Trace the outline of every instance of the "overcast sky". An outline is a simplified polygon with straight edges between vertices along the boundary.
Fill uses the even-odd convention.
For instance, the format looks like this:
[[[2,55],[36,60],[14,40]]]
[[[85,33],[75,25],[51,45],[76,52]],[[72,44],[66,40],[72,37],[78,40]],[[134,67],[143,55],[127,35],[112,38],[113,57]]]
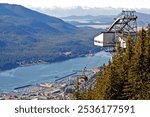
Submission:
[[[123,8],[150,8],[150,0],[0,0],[0,3],[5,3],[18,4],[23,5],[29,7],[46,7],[48,8],[61,7],[63,8],[76,6],[89,7],[106,7]]]

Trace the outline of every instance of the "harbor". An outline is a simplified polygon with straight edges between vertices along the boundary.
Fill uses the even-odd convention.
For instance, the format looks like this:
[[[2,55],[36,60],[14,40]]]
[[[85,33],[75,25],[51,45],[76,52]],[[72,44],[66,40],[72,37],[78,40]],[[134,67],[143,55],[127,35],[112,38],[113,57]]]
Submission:
[[[10,93],[2,92],[0,94],[0,99],[3,100],[69,100],[74,99],[73,92],[74,94],[75,88],[75,82],[78,80],[80,87],[86,89],[91,86],[94,86],[95,82],[95,77],[98,72],[101,69],[97,68],[95,68],[86,70],[85,71],[84,75],[88,77],[88,80],[84,80],[83,78],[83,74],[81,74],[81,71],[83,70],[77,70],[80,72],[76,72],[73,74],[70,74],[68,75],[58,79],[57,82],[48,82],[40,83],[29,85],[18,87],[14,88]],[[76,76],[75,74],[76,73]]]
[[[111,54],[103,51],[102,51],[98,53],[97,53],[93,56],[80,57],[68,60],[61,62],[54,63],[50,64],[41,64],[29,66],[19,67],[14,69],[1,72],[0,73],[0,91],[4,92],[8,92],[12,91],[15,88],[25,86],[27,85],[40,83],[47,82],[54,82],[61,78],[64,79],[68,75],[72,75],[73,73],[73,76],[78,75],[80,75],[85,66],[88,69],[86,70],[101,66],[105,63],[107,64],[107,63],[111,57]],[[74,73],[79,72],[76,74]]]
[[[45,99],[43,100],[50,99],[73,99],[73,95],[72,95],[75,90],[75,83],[78,79],[81,88],[86,90],[89,86],[95,87],[94,86],[96,73],[98,72],[100,68],[99,66],[102,66],[105,62],[107,65],[107,63],[111,57],[111,54],[102,51],[102,52],[97,53],[93,56],[89,56],[76,58],[61,62],[49,64],[41,64],[37,65],[20,67],[18,68],[6,71],[0,73],[0,100],[4,99],[21,100],[28,99],[26,100],[39,99],[37,100]]]

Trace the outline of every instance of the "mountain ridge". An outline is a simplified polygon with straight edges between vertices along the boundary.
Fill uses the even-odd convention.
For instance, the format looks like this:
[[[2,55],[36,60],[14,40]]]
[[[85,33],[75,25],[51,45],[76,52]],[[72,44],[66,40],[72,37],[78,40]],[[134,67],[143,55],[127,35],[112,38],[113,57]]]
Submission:
[[[95,8],[85,7],[77,6],[75,7],[63,8],[57,7],[53,8],[39,7],[31,7],[31,8],[46,14],[55,16],[60,17],[64,17],[72,15],[79,15],[77,16],[86,15],[91,15],[95,16],[102,15],[116,15],[120,13],[123,9],[123,8],[119,8],[107,7],[93,7]],[[150,14],[150,9],[146,8],[134,8],[133,10],[137,11],[138,12]],[[129,10],[126,8],[125,7],[124,10]]]
[[[95,52],[99,49],[92,44],[93,36],[99,32],[101,30],[98,30],[90,28],[79,28],[64,21],[58,18],[42,14],[19,5],[4,4],[0,4],[0,60],[0,70],[4,70],[13,68],[22,65],[26,64],[30,64],[44,62],[48,62],[50,63],[64,60],[75,57],[82,56],[89,53],[89,51],[91,51]],[[71,52],[71,55],[67,56],[63,53],[67,53],[65,52]]]
[[[100,22],[104,22],[105,20],[105,23],[111,24],[113,21],[115,17],[116,19],[117,15],[99,15],[95,16],[91,15],[82,15],[84,16],[80,15],[82,16],[75,15],[71,15],[71,16],[64,17],[60,17],[65,21],[70,20],[74,21],[72,20],[86,20],[90,22],[95,22],[99,21]],[[150,14],[142,13],[138,12],[134,13],[138,16],[137,22],[139,26],[144,26],[142,25],[147,26],[148,23],[150,23]]]
[[[76,29],[76,27],[70,24],[69,24],[58,18],[46,15],[42,13],[36,12],[38,11],[31,10],[20,5],[10,4],[0,4],[0,16],[11,16],[19,18],[24,18],[30,20],[36,19],[36,21],[41,21],[39,22],[45,23],[53,28],[56,28],[58,30],[59,28],[63,28],[64,25],[65,27],[67,32],[68,31],[74,29]],[[58,27],[56,26],[58,26],[57,23],[59,23],[62,25]],[[63,30],[65,30],[64,28]]]

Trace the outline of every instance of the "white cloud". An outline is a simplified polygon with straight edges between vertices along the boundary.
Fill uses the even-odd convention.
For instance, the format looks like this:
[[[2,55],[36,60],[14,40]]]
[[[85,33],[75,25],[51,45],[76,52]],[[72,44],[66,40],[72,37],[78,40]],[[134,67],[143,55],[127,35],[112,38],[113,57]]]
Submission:
[[[117,7],[124,8],[149,8],[150,6],[150,1],[148,0],[135,0],[137,1],[133,0],[0,0],[0,3],[5,3],[18,4],[27,6],[40,7],[47,7],[51,8],[52,7],[70,7],[74,6],[91,7],[110,7],[119,8]]]

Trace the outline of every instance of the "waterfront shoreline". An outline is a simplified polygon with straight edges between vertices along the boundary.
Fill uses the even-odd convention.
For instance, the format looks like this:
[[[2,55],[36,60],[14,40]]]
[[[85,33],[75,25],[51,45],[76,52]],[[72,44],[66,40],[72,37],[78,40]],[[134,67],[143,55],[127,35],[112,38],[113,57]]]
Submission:
[[[22,67],[0,73],[0,81],[1,91],[5,92],[9,92],[15,88],[17,87],[21,87],[30,84],[34,84],[46,82],[54,82],[58,80],[59,79],[65,79],[65,77],[72,75],[76,76],[80,74],[78,74],[74,73],[77,72],[81,74],[83,73],[83,69],[86,67],[88,69],[89,69],[103,65],[105,63],[107,63],[110,58],[111,55],[105,52],[100,52],[98,53],[97,53],[93,56],[89,56],[76,58],[61,62],[49,64],[34,65],[25,67]]]
[[[8,93],[6,92],[0,93],[0,95],[4,95],[2,96],[0,96],[0,99],[7,100],[54,100],[58,99],[69,100],[74,98],[72,97],[75,90],[75,83],[78,77],[73,76],[71,79],[69,75],[67,78],[63,79],[58,82],[47,82],[34,84],[30,84],[25,86],[15,88],[12,92]],[[80,81],[82,85],[85,89],[89,86],[94,85],[93,83],[95,82],[95,76],[97,72],[98,68],[94,68],[87,71],[91,71],[87,73],[89,78],[88,81],[84,81],[82,80]],[[89,75],[90,74],[92,75]],[[91,83],[88,83],[89,82]]]
[[[8,71],[14,69],[16,69],[20,67],[27,67],[36,65],[47,64],[59,63],[64,62],[68,60],[75,59],[75,58],[79,58],[82,57],[80,58],[89,56],[93,55],[92,56],[96,54],[97,53],[99,52],[95,52],[93,53],[91,55],[91,53],[79,55],[80,56],[75,56],[66,58],[62,60],[50,61],[48,61],[38,60],[42,62],[33,61],[32,63],[28,62],[29,63],[21,64],[15,63],[16,65],[16,67],[12,67],[8,69],[3,69],[5,68],[0,69],[0,73],[3,72]],[[101,50],[100,52],[102,52]]]

